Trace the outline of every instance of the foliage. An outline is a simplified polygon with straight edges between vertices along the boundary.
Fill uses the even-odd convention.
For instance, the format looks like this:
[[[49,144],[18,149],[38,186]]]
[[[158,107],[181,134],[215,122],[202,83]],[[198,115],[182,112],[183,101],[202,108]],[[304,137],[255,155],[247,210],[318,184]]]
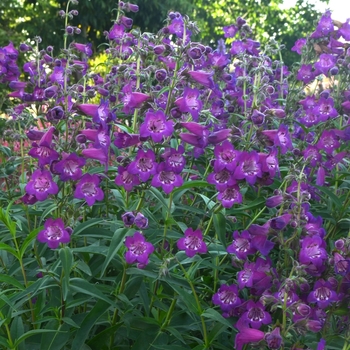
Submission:
[[[0,78],[10,104],[0,149],[0,318],[0,345],[6,349],[244,349],[349,349],[350,215],[349,123],[350,107],[349,45],[335,39],[350,40],[350,24],[333,21],[329,11],[322,16],[313,33],[295,43],[293,50],[302,55],[291,71],[279,59],[282,48],[273,38],[263,46],[254,38],[251,26],[242,17],[223,31],[231,46],[222,41],[216,51],[198,40],[198,26],[184,14],[170,11],[160,31],[143,33],[132,25],[131,18],[141,7],[119,1],[115,22],[107,34],[104,58],[91,59],[91,45],[78,43],[75,39],[81,30],[74,24],[76,0],[70,0],[60,16],[64,21],[62,50],[57,54],[37,37],[31,46],[21,45],[25,63],[19,68],[19,51],[11,44],[0,48]]]

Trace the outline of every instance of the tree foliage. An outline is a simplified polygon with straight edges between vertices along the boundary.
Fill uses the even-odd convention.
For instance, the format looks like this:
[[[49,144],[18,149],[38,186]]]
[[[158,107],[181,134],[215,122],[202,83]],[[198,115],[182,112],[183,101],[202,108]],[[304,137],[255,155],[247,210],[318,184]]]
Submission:
[[[202,42],[215,46],[218,39],[222,38],[222,27],[233,23],[238,16],[245,18],[256,35],[255,39],[265,43],[272,36],[279,42],[283,42],[287,49],[284,54],[284,59],[287,64],[291,64],[295,58],[290,50],[296,40],[312,30],[314,22],[318,15],[314,4],[301,0],[297,0],[296,6],[286,9],[281,6],[284,0],[146,0],[133,0],[140,8],[138,13],[131,14],[135,26],[140,27],[141,31],[155,32],[161,28],[169,11],[176,11],[189,16],[191,20],[196,21],[201,29],[200,37]],[[62,45],[63,21],[57,15],[58,11],[65,8],[67,0],[2,0],[0,7],[1,14],[0,21],[0,45],[6,45],[9,37],[17,44],[20,42],[38,35],[43,38],[43,45],[53,45],[57,51]],[[71,24],[81,27],[82,33],[79,39],[83,42],[90,41],[96,51],[104,40],[103,32],[110,28],[116,15],[117,2],[113,2],[106,0],[91,0],[89,1],[80,1],[78,6],[79,16],[72,19]]]

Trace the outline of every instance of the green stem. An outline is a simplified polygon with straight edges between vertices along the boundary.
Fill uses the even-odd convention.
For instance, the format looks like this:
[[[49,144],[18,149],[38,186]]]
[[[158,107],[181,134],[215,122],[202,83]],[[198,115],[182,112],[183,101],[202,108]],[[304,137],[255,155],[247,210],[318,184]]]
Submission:
[[[15,348],[14,347],[14,344],[12,339],[10,330],[7,323],[6,324],[6,320],[3,324],[4,324],[6,331],[8,339],[8,342],[11,349]],[[5,318],[1,311],[0,312],[0,317],[1,319],[5,319]]]
[[[177,260],[178,263],[185,276],[186,279],[190,286],[194,297],[196,302],[197,308],[201,321],[203,334],[204,342],[204,349],[208,349],[209,345],[208,335],[204,318],[202,315],[203,311],[193,284],[187,273],[187,272],[180,262]]]

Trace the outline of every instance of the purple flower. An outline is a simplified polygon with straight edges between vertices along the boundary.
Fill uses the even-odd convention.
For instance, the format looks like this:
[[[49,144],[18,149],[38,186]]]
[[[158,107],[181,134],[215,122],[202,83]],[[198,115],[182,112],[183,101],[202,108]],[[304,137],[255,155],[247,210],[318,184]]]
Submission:
[[[144,151],[140,149],[137,153],[135,160],[135,161],[131,162],[127,168],[128,172],[134,175],[138,174],[140,179],[142,182],[146,182],[150,177],[156,173],[156,168],[157,164],[155,160],[155,155],[153,151],[151,150]]]
[[[155,112],[147,112],[144,122],[140,125],[140,136],[145,138],[150,136],[154,142],[161,143],[164,137],[171,136],[174,130],[173,123],[172,121],[166,121],[166,117],[163,111],[159,110]]]
[[[315,71],[314,73],[312,64],[303,64],[298,71],[296,79],[301,81],[305,84],[307,84],[313,80],[314,80],[315,76]]]
[[[231,186],[236,185],[236,182],[233,176],[233,173],[227,170],[228,169],[223,169],[223,170],[209,174],[207,178],[207,182],[210,184],[214,184],[215,185],[217,190],[221,192],[225,190],[227,187]]]
[[[76,43],[72,43],[71,46],[72,46],[80,52],[84,53],[87,57],[89,57],[91,56],[93,52],[92,51],[92,45],[90,44],[86,44]]]
[[[89,104],[85,104],[77,105],[77,108],[82,112],[87,115],[92,117],[93,118],[93,122],[100,124],[104,126],[108,123],[115,119],[115,117],[114,113],[110,112],[109,106],[109,102],[102,99],[100,105]]]
[[[238,185],[237,184],[228,187],[222,192],[219,193],[217,199],[222,202],[221,203],[224,208],[231,208],[235,203],[239,204],[242,203],[243,198],[241,192],[240,194],[240,189]]]
[[[94,159],[99,161],[107,166],[108,154],[104,149],[100,148],[95,148],[91,147],[83,150],[82,153],[83,156],[90,159]]]
[[[128,147],[137,145],[140,141],[139,136],[138,134],[129,134],[125,132],[117,132],[115,133],[114,134],[115,138],[114,143],[115,146],[120,149]]]
[[[84,158],[78,157],[75,153],[71,153],[73,154],[68,155],[62,160],[55,164],[54,168],[60,175],[60,179],[63,181],[74,180],[74,181],[79,179],[82,175],[82,169],[81,169],[85,164],[86,162]]]
[[[174,187],[178,187],[182,186],[183,182],[183,180],[181,176],[173,171],[168,169],[166,163],[160,163],[157,168],[157,174],[155,175],[154,176],[152,180],[151,185],[155,187],[162,187],[163,191],[167,194],[171,193],[173,191]]]
[[[293,147],[290,135],[287,126],[283,124],[281,124],[278,129],[277,134],[274,140],[274,145],[280,147],[281,154],[285,154],[286,153],[288,149],[292,149]]]
[[[203,240],[203,238],[202,231],[198,229],[194,231],[193,230],[192,228],[188,228],[184,233],[185,237],[181,238],[177,241],[177,247],[181,250],[185,250],[185,252],[188,257],[192,257],[196,254],[203,254],[207,252],[207,248],[206,244]]]
[[[57,194],[59,190],[58,186],[53,180],[51,174],[48,170],[43,170],[37,169],[32,175],[31,179],[25,187],[25,191],[30,195],[34,195],[39,201],[43,201],[47,198],[49,194]]]
[[[236,34],[238,30],[238,27],[236,25],[232,24],[233,25],[225,26],[223,27],[224,35],[225,38],[233,38]]]
[[[245,151],[240,154],[239,160],[239,164],[235,170],[234,174],[234,178],[240,180],[245,179],[249,184],[253,185],[256,182],[257,178],[262,176],[261,166],[258,153],[256,151],[248,152]]]
[[[316,70],[324,74],[325,75],[327,75],[330,69],[334,67],[336,63],[336,57],[330,54],[321,54],[319,58],[319,61],[316,62],[314,66],[315,66]]]
[[[209,72],[201,70],[197,70],[199,71],[189,71],[188,73],[193,80],[194,80],[205,87],[212,88],[214,87],[214,83],[213,78],[214,72]]]
[[[51,146],[53,134],[56,128],[52,127],[47,130],[47,131],[42,137],[38,145],[34,142],[32,149],[27,153],[34,158],[37,158],[39,162],[39,166],[42,167],[45,165],[49,164],[53,161],[58,159],[59,157],[59,153],[52,149],[52,144]]]
[[[220,306],[221,310],[226,312],[231,310],[237,306],[241,305],[241,300],[238,296],[239,292],[238,291],[237,285],[233,284],[229,286],[225,284],[219,288],[219,290],[213,295],[212,300],[213,304],[218,305]]]
[[[350,272],[350,259],[347,259],[345,258],[340,254],[336,252],[334,254],[334,263],[335,273],[344,276]]]
[[[327,308],[330,303],[333,302],[338,301],[337,293],[336,292],[331,289],[333,289],[330,283],[330,282],[320,279],[318,280],[317,280],[314,286],[314,290],[310,293],[307,299],[308,302],[317,303],[318,307],[322,309],[323,309]]]
[[[340,143],[337,138],[335,133],[334,130],[324,130],[319,140],[316,145],[318,149],[323,149],[328,155],[332,155],[333,151],[338,148],[340,147]]]
[[[135,217],[134,222],[135,225],[140,229],[146,229],[148,226],[148,221],[147,217],[145,217],[142,213],[138,212]]]
[[[239,259],[246,260],[248,255],[254,254],[256,251],[256,249],[252,247],[251,240],[251,236],[248,231],[244,230],[241,234],[237,231],[234,231],[233,236],[233,240],[231,245],[227,247],[227,252],[233,254],[235,254]]]
[[[280,328],[278,327],[276,327],[273,331],[268,333],[265,335],[265,339],[267,343],[269,349],[280,349],[281,346],[283,342],[283,340],[280,334]]]
[[[234,171],[237,165],[238,156],[240,155],[239,151],[234,150],[233,146],[230,142],[226,140],[220,145],[216,145],[214,151],[215,158],[214,167],[215,172],[218,172],[226,168],[226,169],[230,171]]]
[[[240,329],[240,332],[236,335],[235,340],[235,345],[234,349],[237,350],[242,350],[244,345],[246,344],[253,343],[257,343],[264,339],[265,334],[264,332],[259,330],[246,327]]]
[[[128,169],[122,166],[118,166],[118,174],[115,179],[115,183],[119,186],[123,186],[126,191],[132,191],[133,187],[139,185],[140,181],[138,176],[129,172]]]
[[[77,185],[76,189],[74,193],[74,197],[80,199],[85,199],[88,205],[91,206],[95,203],[96,200],[103,200],[104,196],[104,195],[103,191],[99,188],[99,185],[101,181],[98,175],[94,174],[90,174],[86,173],[88,174],[84,174]]]
[[[327,253],[325,249],[326,245],[323,239],[319,235],[315,235],[311,237],[307,237],[303,239],[301,249],[299,255],[299,261],[303,264],[307,264],[311,263],[318,267],[322,265],[324,261],[327,257]]]
[[[125,256],[126,263],[131,264],[137,262],[143,265],[147,265],[149,261],[149,255],[153,253],[155,247],[151,243],[147,242],[145,238],[141,233],[136,231],[133,236],[128,236],[125,241],[125,245],[128,249]]]
[[[186,159],[184,155],[184,151],[185,151],[184,147],[180,145],[177,150],[173,148],[166,149],[162,156],[165,160],[166,165],[168,170],[174,171],[175,173],[180,174],[181,172],[184,168],[186,164]]]
[[[133,225],[135,220],[135,216],[133,212],[127,212],[122,215],[122,220],[125,226],[127,227],[131,227]]]
[[[60,243],[70,243],[70,236],[66,229],[65,230],[64,224],[61,218],[55,219],[50,218],[45,221],[44,226],[44,230],[39,232],[37,238],[39,242],[43,243],[47,243],[48,247],[52,249],[56,249]]]
[[[345,23],[344,22],[338,32],[344,39],[349,41],[350,39],[350,18],[348,18]]]
[[[185,113],[187,112],[191,114],[194,120],[198,120],[199,112],[201,111],[203,104],[201,100],[198,97],[200,94],[199,90],[186,87],[184,90],[183,97],[178,98],[175,102],[181,112]]]
[[[246,305],[246,310],[247,310],[241,317],[241,319],[251,326],[251,327],[255,329],[259,329],[262,325],[263,324],[267,325],[271,323],[272,321],[271,317],[269,313],[265,311],[265,308],[262,303],[258,301],[256,304],[253,300],[249,300],[247,304]]]
[[[125,95],[122,99],[123,103],[124,103],[123,112],[130,115],[135,108],[140,108],[145,101],[150,98],[150,96],[139,92],[133,92],[131,86],[131,84],[128,84],[123,87],[122,91],[123,91]]]
[[[294,45],[291,49],[291,51],[295,51],[296,52],[300,55],[302,54],[302,49],[306,43],[306,39],[305,38],[301,38],[297,40]]]
[[[318,342],[317,349],[315,350],[325,350],[326,348],[326,340],[322,338],[321,339],[319,343]]]
[[[322,16],[316,28],[316,31],[310,36],[313,38],[318,38],[326,36],[331,33],[334,29],[333,21],[331,17],[331,11],[329,10],[327,10]]]

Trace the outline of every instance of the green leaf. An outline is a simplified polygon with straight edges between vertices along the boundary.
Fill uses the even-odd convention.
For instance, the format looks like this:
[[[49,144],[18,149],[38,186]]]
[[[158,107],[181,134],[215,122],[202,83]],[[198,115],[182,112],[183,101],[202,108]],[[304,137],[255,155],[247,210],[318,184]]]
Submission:
[[[11,285],[18,288],[18,289],[23,290],[26,288],[14,278],[10,276],[2,274],[0,274],[0,282],[3,282],[9,285]],[[2,287],[3,291],[5,289],[3,285]]]
[[[40,226],[41,226],[43,221],[46,217],[48,215],[53,212],[53,211],[57,209],[57,205],[58,204],[54,203],[50,205],[45,209],[40,218],[39,225]]]
[[[341,208],[343,205],[342,201],[331,191],[325,187],[324,186],[320,186],[314,185],[315,187],[326,195],[326,198],[324,199],[329,199],[335,204],[337,208]],[[330,198],[327,198],[328,197]]]
[[[44,228],[43,227],[39,227],[31,232],[30,233],[25,239],[21,245],[20,250],[20,256],[22,259],[24,255],[26,250],[31,243],[37,236],[39,232],[40,231]]]
[[[114,306],[114,302],[108,298],[96,287],[92,284],[83,279],[77,278],[73,278],[70,280],[70,284],[71,290],[77,292],[89,295],[92,297],[102,300],[107,303]]]
[[[106,221],[105,219],[95,218],[88,220],[80,224],[75,228],[73,233],[74,235],[78,235],[82,233],[83,231],[92,226],[94,226],[98,224],[103,223]]]
[[[220,242],[226,247],[227,242],[226,235],[226,221],[225,216],[221,213],[216,213],[218,214],[214,214],[214,218],[213,219],[215,231]]]
[[[121,228],[117,230],[116,230],[113,236],[112,240],[110,244],[106,258],[102,266],[101,271],[101,279],[104,274],[106,269],[111,261],[118,252],[121,246],[123,245],[124,239],[127,234],[130,230],[126,228]]]
[[[216,322],[218,322],[224,325],[229,328],[233,329],[233,325],[218,312],[214,309],[207,309],[206,311],[202,313],[202,316],[206,318],[210,319]]]
[[[208,182],[200,180],[198,180],[190,181],[192,180],[185,182],[183,185],[173,190],[173,192],[174,194],[180,191],[187,189],[192,189],[204,187],[207,188],[208,186]]]
[[[10,246],[4,243],[0,243],[0,250],[4,250],[7,251],[13,255],[18,259],[19,259],[19,257],[16,250]]]
[[[35,330],[31,330],[25,333],[15,341],[14,348],[18,347],[18,345],[26,339],[30,337],[39,334],[52,332],[53,333],[59,332],[56,330],[38,329],[33,329]]]
[[[209,210],[213,209],[214,205],[215,207],[215,202],[210,199],[206,196],[202,194],[199,193],[199,196],[202,198],[206,205]]]
[[[18,339],[23,335],[24,331],[24,327],[22,319],[20,316],[17,316],[12,319],[10,331],[12,339]],[[23,344],[20,344],[18,350],[24,350]],[[15,347],[16,349],[18,348],[16,347]]]
[[[61,260],[64,275],[62,281],[62,296],[64,301],[68,300],[67,299],[68,294],[69,290],[70,272],[72,268],[73,262],[73,255],[71,249],[68,247],[64,247],[59,250],[59,256]]]
[[[72,349],[76,350],[80,350],[89,336],[89,334],[93,326],[96,325],[97,320],[108,310],[110,303],[103,300],[98,300],[94,307],[90,310],[80,325],[80,327],[77,331],[72,344]]]

